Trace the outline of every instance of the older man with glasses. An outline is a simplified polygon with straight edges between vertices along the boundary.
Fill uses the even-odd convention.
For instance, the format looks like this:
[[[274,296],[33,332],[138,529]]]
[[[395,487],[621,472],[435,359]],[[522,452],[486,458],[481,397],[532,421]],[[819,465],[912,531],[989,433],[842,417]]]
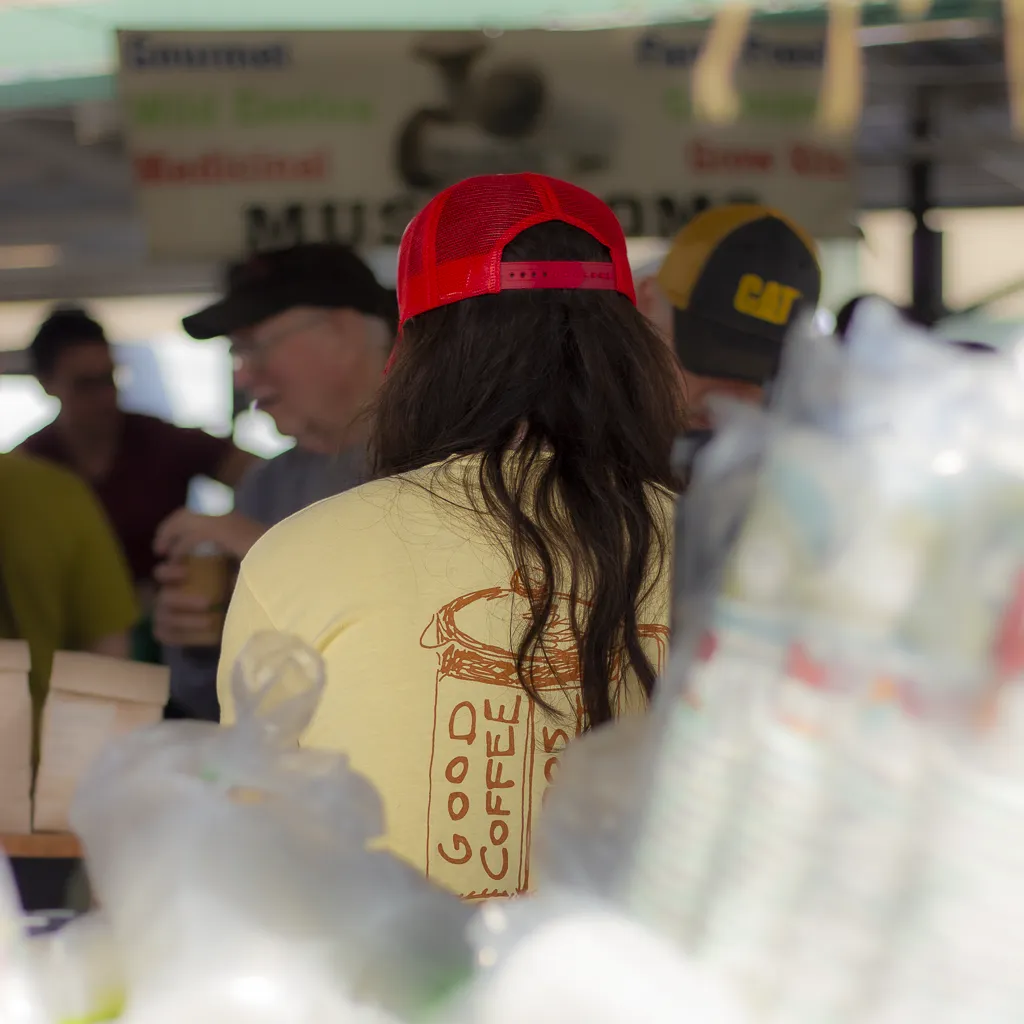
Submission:
[[[227,516],[208,517],[181,510],[164,523],[157,535],[156,550],[166,560],[157,573],[164,586],[157,601],[156,634],[171,651],[173,712],[207,718],[216,718],[214,679],[217,651],[180,648],[183,639],[202,631],[216,612],[201,598],[182,591],[183,557],[200,545],[212,543],[239,561],[269,527],[314,502],[362,483],[366,476],[367,410],[377,390],[394,339],[396,310],[394,295],[379,284],[369,267],[349,248],[334,244],[312,244],[263,253],[230,271],[225,295],[219,302],[183,320],[184,329],[195,339],[230,338],[237,384],[273,419],[280,433],[295,438],[295,447],[249,472],[236,491],[235,511]]]

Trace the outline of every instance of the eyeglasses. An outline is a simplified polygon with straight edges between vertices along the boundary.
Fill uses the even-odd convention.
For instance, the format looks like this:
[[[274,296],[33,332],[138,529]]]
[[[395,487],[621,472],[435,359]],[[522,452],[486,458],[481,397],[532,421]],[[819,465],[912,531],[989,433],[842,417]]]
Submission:
[[[260,333],[258,329],[247,331],[243,337],[236,336],[231,339],[229,351],[237,370],[245,366],[257,367],[263,365],[271,351],[280,343],[290,337],[304,332],[327,320],[327,311],[317,311],[307,317],[276,331]]]

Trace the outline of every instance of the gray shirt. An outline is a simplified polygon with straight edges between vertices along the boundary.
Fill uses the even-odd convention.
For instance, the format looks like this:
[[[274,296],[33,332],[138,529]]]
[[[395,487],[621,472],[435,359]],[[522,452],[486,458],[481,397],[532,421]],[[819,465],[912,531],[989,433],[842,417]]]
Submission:
[[[268,527],[272,526],[314,503],[357,486],[369,477],[365,448],[349,448],[338,455],[324,455],[303,450],[295,447],[266,462],[258,463],[248,471],[235,491],[235,511]],[[171,698],[178,708],[199,718],[214,721],[219,719],[216,685],[219,648],[165,648],[165,660],[171,671]]]
[[[337,455],[324,455],[303,450],[295,447],[266,462],[258,463],[248,471],[235,492],[235,507],[238,512],[268,527],[272,526],[314,503],[357,486],[367,479],[366,453],[363,448],[350,448]]]

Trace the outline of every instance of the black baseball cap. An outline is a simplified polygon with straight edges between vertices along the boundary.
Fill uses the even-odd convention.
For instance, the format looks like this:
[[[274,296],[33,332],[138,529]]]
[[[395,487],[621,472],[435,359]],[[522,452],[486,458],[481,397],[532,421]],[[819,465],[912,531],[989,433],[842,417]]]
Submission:
[[[784,340],[790,324],[802,309],[816,309],[821,289],[821,273],[813,239],[798,225],[774,210],[755,204],[735,204],[711,208],[691,220],[676,237],[658,276],[659,285],[674,307],[674,344],[683,367],[696,375],[762,384],[776,377]]]
[[[348,246],[331,243],[313,243],[259,253],[229,269],[224,297],[220,301],[182,320],[183,328],[193,338],[202,340],[229,335],[297,306],[328,308],[348,308],[384,319],[393,326],[397,320],[396,295],[380,284],[367,264]]]

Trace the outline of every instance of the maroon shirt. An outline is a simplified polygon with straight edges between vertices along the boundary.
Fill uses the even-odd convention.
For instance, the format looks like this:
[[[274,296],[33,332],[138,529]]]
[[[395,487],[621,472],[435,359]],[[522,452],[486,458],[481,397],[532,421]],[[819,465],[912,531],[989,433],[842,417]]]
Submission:
[[[190,481],[197,476],[214,477],[231,451],[232,442],[197,429],[185,429],[147,415],[124,413],[122,417],[122,434],[111,470],[103,480],[90,481],[122,545],[136,581],[150,580],[156,561],[152,546],[157,527],[170,514],[185,505]],[[73,469],[70,456],[55,425],[51,424],[25,440],[18,450]]]

